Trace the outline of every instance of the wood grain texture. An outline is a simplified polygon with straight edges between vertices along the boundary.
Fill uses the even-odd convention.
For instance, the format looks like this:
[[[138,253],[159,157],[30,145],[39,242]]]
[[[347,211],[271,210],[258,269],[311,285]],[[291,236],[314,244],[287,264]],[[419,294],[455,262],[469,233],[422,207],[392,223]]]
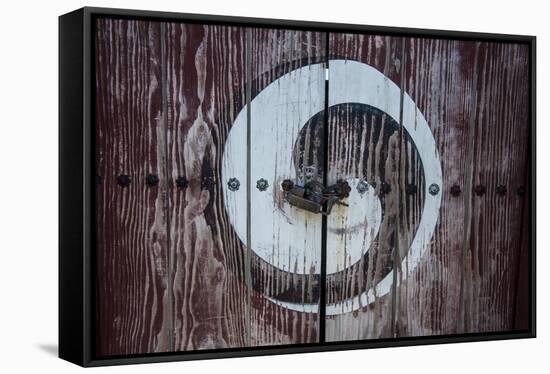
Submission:
[[[527,192],[523,201],[522,214],[521,241],[521,245],[517,260],[518,271],[517,278],[514,315],[513,320],[513,330],[527,330],[531,328],[532,324],[530,312],[531,298],[530,288],[531,270],[530,266],[532,253],[532,239],[530,236],[532,226],[531,214],[529,206],[530,197],[530,193]],[[529,192],[529,181],[526,180],[525,188]]]
[[[390,129],[390,120],[387,116],[377,117],[360,110],[355,110],[349,105],[341,105],[329,111],[328,126],[329,137],[327,174],[328,183],[334,183],[337,179],[350,177],[365,178],[376,191],[376,195],[380,197],[383,183],[393,186],[392,190],[384,196],[384,217],[377,235],[366,225],[360,227],[365,237],[369,237],[372,245],[358,263],[327,278],[327,303],[345,303],[347,299],[373,287],[393,268],[393,256],[396,241],[397,195],[398,144],[401,136],[394,128]],[[402,38],[355,34],[329,34],[329,59],[342,59],[359,61],[368,64],[385,75],[399,86],[401,81]],[[326,341],[335,341],[386,338],[392,336],[392,302],[391,293],[380,297],[375,295],[374,301],[357,311],[333,316],[326,316]],[[344,246],[346,230],[327,232],[327,242]],[[345,208],[340,208],[330,220],[339,220],[338,213],[344,214],[340,220],[345,223]],[[327,254],[337,253],[339,248],[327,248]],[[329,81],[329,97],[331,92]]]
[[[98,19],[95,32],[96,100],[96,174],[102,177],[96,188],[96,354],[101,356],[319,342],[320,261],[322,236],[326,234],[327,252],[326,304],[343,313],[326,316],[326,341],[337,341],[517,330],[528,328],[529,255],[527,195],[517,194],[518,188],[527,186],[527,160],[529,139],[528,52],[527,45],[316,32],[194,24]],[[424,170],[413,140],[400,123],[403,118],[392,118],[375,107],[357,103],[333,105],[325,116],[323,109],[300,118],[298,108],[325,99],[323,70],[317,68],[331,59],[364,62],[385,75],[405,95],[409,95],[424,115],[434,137],[443,172],[440,216],[428,249],[414,270],[400,266],[414,238],[426,200]],[[373,229],[372,216],[357,225],[350,223],[351,207],[337,206],[327,220],[327,233],[321,232],[322,216],[303,212],[291,228],[271,217],[282,210],[291,221],[280,185],[287,177],[300,184],[326,177],[328,185],[340,179],[367,181],[383,211],[378,232]],[[390,273],[391,290],[352,312],[346,312],[349,300],[373,288]],[[247,120],[240,147],[228,147],[240,112]],[[278,79],[291,72],[304,90],[292,91]],[[350,239],[360,233],[363,247],[359,257],[352,253]],[[228,175],[239,175],[240,189],[227,193]],[[263,258],[252,245],[261,236],[269,245]],[[266,100],[265,111],[254,101],[269,89],[274,100]],[[248,215],[243,233],[232,225],[234,214],[241,218]],[[128,174],[132,181],[126,188],[117,184],[117,175]],[[145,184],[147,174],[159,175],[160,183],[154,187]],[[258,178],[265,178],[270,186],[265,192],[256,187]],[[459,197],[450,193],[454,184],[462,187]],[[487,187],[486,194],[475,194],[478,184]],[[266,198],[270,206],[255,210]],[[364,205],[365,217],[373,206]],[[324,137],[328,138],[328,149],[323,149]]]
[[[522,209],[525,197],[517,195],[517,187],[525,185],[527,166],[529,123],[528,45],[498,43],[482,43],[479,50],[475,134],[473,150],[472,180],[474,186],[484,185],[488,192],[479,196],[474,193],[470,201],[472,215],[468,245],[465,254],[464,285],[464,332],[477,332],[510,331],[513,327],[519,257],[521,246]],[[506,186],[507,192],[501,195],[497,194],[498,185]]]
[[[250,340],[247,327],[249,317],[248,300],[245,285],[245,248],[231,227],[224,207],[222,189],[221,167],[224,145],[234,119],[245,103],[245,29],[232,27],[176,23],[167,23],[164,37],[166,65],[168,153],[168,172],[171,182],[169,191],[170,205],[170,233],[169,250],[171,258],[171,289],[173,293],[173,327],[174,351],[181,351],[248,346]],[[183,177],[187,186],[179,187],[173,182]],[[246,193],[246,185],[241,181],[240,193]],[[232,207],[245,213],[246,205]]]
[[[405,38],[404,75],[403,91],[411,97],[425,117],[436,142],[443,172],[443,184],[440,191],[442,199],[438,223],[430,245],[416,269],[396,267],[399,283],[396,289],[395,324],[395,336],[420,336],[458,333],[461,298],[460,292],[462,269],[461,263],[464,234],[464,202],[466,179],[469,125],[470,115],[473,110],[474,70],[476,51],[476,43],[448,40]],[[415,196],[403,192],[400,196],[399,244],[401,256],[405,256],[422,211]],[[402,192],[406,190],[406,185],[414,183],[414,177],[405,165],[411,154],[403,147],[400,183]],[[453,196],[450,191],[454,184],[462,189],[459,195]]]
[[[298,304],[315,304],[319,302],[319,282],[315,272],[320,273],[321,216],[303,212],[304,219],[296,224],[292,231],[280,229],[273,220],[275,236],[266,239],[272,242],[273,254],[270,263],[251,253],[251,283],[253,287],[251,310],[251,346],[318,342],[319,336],[317,313],[302,312],[288,309],[271,300],[283,300]],[[288,114],[277,119],[278,124],[274,134],[262,124],[265,113],[256,110],[253,103],[250,117],[252,154],[258,156],[262,151],[254,148],[259,136],[270,137],[270,148],[263,150],[264,154],[259,157],[252,157],[251,162],[252,177],[250,186],[252,207],[264,197],[260,195],[272,190],[272,211],[278,211],[285,204],[280,186],[282,180],[289,177],[301,184],[311,179],[323,182],[323,169],[321,148],[323,132],[322,120],[306,124],[310,118],[302,118],[303,123],[289,122],[297,103],[308,97],[292,97],[279,85],[274,95],[282,99],[282,104]],[[283,75],[303,66],[325,61],[325,33],[269,29],[250,29],[251,67],[251,95],[253,99],[267,86]],[[262,170],[263,157],[268,160],[274,158],[275,162],[285,159],[293,160],[296,170],[296,175],[289,176],[289,169]],[[310,263],[303,257],[293,261],[283,254],[288,248],[278,248],[282,242],[295,242],[304,253],[309,252]],[[259,223],[261,214],[270,217],[271,211],[257,212],[252,208],[250,232],[253,243],[257,235],[265,235],[265,228]],[[321,85],[314,83],[325,77],[310,77],[307,83],[324,102],[324,80]],[[264,177],[272,188],[262,193],[256,187],[257,177]],[[305,126],[294,139],[293,131],[283,129],[295,129]]]
[[[162,116],[160,23],[107,19],[97,19],[95,41],[96,89],[96,173],[103,178],[96,190],[96,336],[96,354],[101,356],[169,351],[170,347],[170,320],[167,261],[168,257],[166,211],[166,184],[163,179],[157,187],[148,187],[145,183],[146,174],[161,175],[165,161]],[[131,182],[128,187],[118,186],[116,177],[121,174],[129,175]]]

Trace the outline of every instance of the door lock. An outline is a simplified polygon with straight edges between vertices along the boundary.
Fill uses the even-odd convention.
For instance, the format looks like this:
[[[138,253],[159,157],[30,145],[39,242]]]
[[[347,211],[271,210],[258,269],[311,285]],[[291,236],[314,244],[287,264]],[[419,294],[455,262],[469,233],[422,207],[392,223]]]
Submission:
[[[346,181],[340,180],[334,184],[326,187],[318,181],[310,181],[301,186],[288,179],[283,181],[281,186],[284,192],[285,199],[293,206],[314,213],[320,213],[328,216],[331,212],[334,204],[349,206],[341,200],[349,196],[351,188]]]

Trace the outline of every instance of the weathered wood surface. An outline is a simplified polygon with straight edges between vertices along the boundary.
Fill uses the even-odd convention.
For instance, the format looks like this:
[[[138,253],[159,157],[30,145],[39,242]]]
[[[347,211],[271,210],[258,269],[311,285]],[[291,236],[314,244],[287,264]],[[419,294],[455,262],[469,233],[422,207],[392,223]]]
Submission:
[[[381,280],[380,274],[393,267],[396,276],[390,292],[359,311],[327,317],[327,341],[380,337],[421,336],[467,332],[506,331],[516,326],[525,326],[526,307],[526,245],[520,241],[522,217],[511,212],[520,212],[524,199],[516,196],[517,187],[525,184],[528,129],[528,108],[527,46],[484,44],[477,46],[475,42],[449,41],[428,39],[400,39],[396,54],[383,45],[386,38],[356,35],[331,35],[331,58],[346,58],[365,62],[381,71],[401,87],[403,95],[409,95],[426,118],[434,137],[444,173],[440,192],[442,201],[436,230],[420,263],[413,269],[402,266],[422,213],[422,195],[408,192],[408,186],[415,185],[422,191],[422,172],[405,131],[401,130],[388,144],[368,143],[377,138],[360,133],[364,120],[349,106],[331,110],[329,116],[329,184],[337,179],[361,175],[377,184],[385,179],[392,189],[385,198],[384,219],[368,255],[362,258],[364,265],[347,267],[345,256],[339,261],[347,270],[327,279],[327,304],[341,299],[343,312],[347,301],[358,293],[356,286],[371,287]],[[368,156],[361,157],[363,147],[376,153],[387,147],[384,169],[373,176],[359,163],[368,163]],[[346,255],[346,230],[334,232],[328,231],[327,236],[341,235],[334,242],[342,244],[344,250],[336,251],[336,256]],[[349,229],[349,215],[337,213],[350,208],[341,207],[330,220],[338,220]],[[481,198],[472,191],[478,183],[487,186],[488,192]],[[373,51],[376,58],[366,61],[356,55]],[[508,194],[498,195],[495,188],[500,184],[507,185]],[[456,184],[462,189],[459,196],[452,196],[451,187]],[[362,46],[355,44],[359,38],[368,42]],[[361,267],[367,276],[361,280]],[[338,53],[332,51],[337,48],[344,49]],[[368,142],[360,143],[362,136]]]
[[[164,139],[162,123],[161,56],[160,23],[106,19],[97,19],[95,40],[96,92],[96,173],[102,178],[96,189],[96,299],[96,355],[114,355],[169,351],[171,344],[168,274],[168,257],[166,208],[166,181],[163,177],[157,187],[148,187],[145,182],[147,174],[161,175],[164,167]],[[132,179],[128,188],[117,185],[117,175],[127,174]]]
[[[382,196],[381,189],[384,182],[393,187],[384,197],[383,217],[378,234],[367,223],[354,227],[348,227],[347,207],[338,207],[329,218],[327,237],[327,256],[342,256],[342,270],[327,278],[327,304],[341,305],[342,311],[349,299],[372,288],[386,276],[393,266],[393,254],[395,249],[398,194],[397,182],[398,174],[391,170],[397,170],[398,146],[401,135],[394,127],[390,126],[391,119],[386,116],[382,117],[356,109],[349,105],[339,105],[329,111],[328,128],[329,144],[328,149],[327,182],[332,183],[341,178],[365,178],[375,190],[375,196]],[[370,65],[385,75],[399,86],[401,81],[402,38],[373,35],[348,34],[329,34],[329,59],[342,59],[358,61]],[[392,335],[392,302],[391,293],[379,297],[375,295],[371,303],[354,312],[326,317],[326,341],[333,341],[387,338]],[[365,241],[370,241],[370,248],[362,249],[365,253],[355,265],[349,266],[345,257],[346,234],[359,229]],[[333,87],[329,80],[329,97]],[[369,209],[364,203],[366,217]]]
[[[221,165],[225,142],[234,119],[245,103],[245,29],[222,26],[175,23],[166,23],[164,37],[166,65],[166,93],[168,148],[167,170],[171,182],[169,188],[170,207],[169,248],[171,263],[171,289],[173,293],[173,325],[174,351],[181,351],[248,346],[250,339],[247,328],[249,317],[248,300],[245,285],[245,269],[246,249],[231,227],[223,204],[222,185],[228,182],[221,178]],[[232,209],[246,212],[246,205],[232,202]],[[246,194],[246,186],[241,180],[241,188],[235,193]],[[185,182],[178,187],[175,182],[181,177]],[[236,169],[247,165],[234,165]]]
[[[395,336],[420,336],[457,333],[459,328],[459,316],[461,305],[461,284],[465,210],[464,203],[468,188],[466,179],[469,126],[474,104],[474,69],[476,54],[476,43],[448,40],[406,38],[404,47],[405,53],[403,60],[404,92],[411,97],[425,117],[435,138],[443,173],[443,184],[440,191],[442,200],[437,227],[428,250],[416,268],[397,267],[398,284],[396,288],[395,323]],[[404,193],[400,195],[399,254],[404,257],[422,211],[414,195]],[[414,176],[408,172],[404,164],[400,168],[401,191],[405,191],[405,185],[414,183]],[[455,196],[450,192],[453,185],[460,186],[461,192]],[[403,161],[407,160],[408,152],[403,148]]]
[[[312,179],[322,182],[324,165],[321,150],[324,129],[321,115],[317,121],[307,123],[311,118],[295,118],[301,101],[312,108],[316,103],[324,107],[324,80],[323,69],[314,75],[308,70],[295,74],[291,82],[301,81],[296,91],[289,92],[283,84],[273,81],[302,66],[324,62],[326,54],[326,33],[255,28],[249,29],[250,37],[251,74],[250,78],[252,102],[250,116],[251,139],[250,232],[252,245],[263,245],[271,252],[265,260],[251,252],[251,282],[252,286],[251,323],[251,342],[252,346],[319,342],[318,316],[309,310],[306,304],[313,305],[318,309],[321,242],[321,217],[289,206],[284,200],[280,185],[283,180],[289,178],[300,184]],[[262,178],[268,181],[269,187],[265,192],[256,189],[256,182]],[[292,310],[280,305],[281,301],[303,306],[302,311]],[[268,96],[256,97],[259,93],[272,83]],[[265,120],[271,114],[273,121]]]
[[[329,34],[329,51],[325,33],[228,26],[99,19],[96,28],[96,173],[102,177],[96,189],[96,354],[111,355],[319,342],[321,216],[293,211],[283,199],[280,184],[286,177],[301,183],[326,176],[328,185],[347,178],[353,189],[349,207],[337,206],[327,221],[327,248],[326,341],[337,341],[525,329],[528,322],[528,272],[527,197],[516,194],[519,187],[526,186],[528,131],[528,47],[519,45],[352,34]],[[443,172],[439,218],[430,246],[414,270],[401,266],[421,218],[426,183],[415,145],[399,121],[363,104],[341,104],[330,107],[326,127],[322,108],[325,98],[322,64],[329,59],[347,59],[350,68],[338,74],[353,74],[352,61],[364,62],[384,75],[417,104],[433,133]],[[390,274],[390,290],[348,313],[349,301],[375,286]],[[238,113],[247,120],[238,147],[226,147]],[[230,175],[239,176],[240,189],[228,193],[226,184]],[[368,193],[358,198],[357,184],[363,178],[371,187]],[[126,188],[117,184],[116,176],[127,173],[132,181]],[[147,186],[144,179],[149,173],[160,176],[158,186]],[[256,184],[261,177],[268,181],[268,190],[261,191]],[[302,119],[297,113],[309,104],[312,113]],[[477,196],[474,186],[486,185],[487,193]],[[462,187],[459,197],[450,193],[454,183]],[[363,208],[366,222],[352,221]],[[337,83],[329,81],[329,102]],[[505,194],[497,194],[499,184],[507,187]],[[292,227],[276,216],[282,212]],[[328,136],[328,149],[323,150],[324,135]],[[388,90],[379,94],[395,100]],[[268,248],[255,247],[258,242],[268,243]]]
[[[529,124],[529,95],[528,62],[529,51],[527,45],[496,43],[481,43],[478,60],[477,97],[475,119],[475,134],[473,146],[472,182],[474,186],[483,185],[488,191],[482,195],[472,194],[469,203],[471,207],[471,225],[465,255],[464,280],[464,332],[481,332],[508,331],[513,329],[519,259],[522,246],[521,240],[522,224],[522,209],[525,197],[517,194],[518,187],[525,186],[527,167]],[[500,185],[507,187],[506,193],[499,195],[496,188]]]
[[[532,227],[531,214],[529,207],[530,194],[526,191],[522,209],[521,248],[517,262],[518,269],[515,302],[515,307],[513,321],[513,330],[529,330],[532,324],[529,305],[531,305],[530,282],[531,277],[530,268],[531,258],[534,254],[530,253],[532,245],[530,235]],[[529,191],[529,181],[526,180],[525,189]]]

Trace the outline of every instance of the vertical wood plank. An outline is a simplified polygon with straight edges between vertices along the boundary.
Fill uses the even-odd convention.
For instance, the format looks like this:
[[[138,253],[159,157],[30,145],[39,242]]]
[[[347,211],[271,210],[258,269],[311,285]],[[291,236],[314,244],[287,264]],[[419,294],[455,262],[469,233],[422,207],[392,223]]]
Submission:
[[[530,284],[531,275],[530,272],[530,254],[532,250],[532,245],[530,237],[531,227],[531,213],[529,205],[530,197],[530,193],[527,191],[523,202],[522,215],[521,240],[521,245],[517,260],[518,269],[515,300],[515,307],[513,321],[513,330],[529,330],[531,321],[530,308],[531,303]],[[525,188],[529,192],[529,181],[526,179]]]
[[[96,354],[100,356],[160,352],[170,350],[170,318],[167,267],[166,184],[163,179],[158,186],[146,186],[145,179],[148,174],[162,175],[164,161],[164,130],[162,119],[160,24],[155,22],[103,19],[97,19],[95,39],[96,95],[96,173],[102,178],[96,189],[96,333]],[[132,179],[128,187],[118,186],[116,177],[125,173]]]
[[[324,33],[289,30],[263,29],[250,29],[251,67],[251,91],[252,101],[250,115],[251,142],[250,189],[251,281],[252,287],[251,342],[252,346],[318,342],[319,336],[317,312],[319,300],[319,284],[321,241],[321,216],[305,212],[290,206],[284,200],[280,185],[284,179],[290,178],[300,185],[309,180],[323,181],[323,170],[321,148],[323,132],[322,116],[299,117],[300,107],[305,106],[310,109],[317,104],[324,106],[324,70],[307,70],[296,73],[286,82],[291,85],[299,81],[291,90],[277,79],[292,71],[309,64],[317,64],[324,61],[326,40]],[[260,191],[255,184],[261,179],[265,179],[269,186],[266,191]],[[263,259],[254,252],[267,252]],[[288,308],[286,303],[294,304],[294,308]],[[268,85],[270,90],[262,92]]]
[[[327,264],[333,261],[336,272],[327,275],[327,305],[332,304],[335,309],[341,309],[342,313],[326,316],[326,341],[334,341],[385,338],[392,336],[392,292],[382,295],[376,295],[368,304],[353,312],[346,312],[346,306],[352,298],[373,289],[392,269],[396,241],[397,197],[397,165],[400,135],[395,123],[400,118],[391,118],[370,108],[343,104],[330,108],[328,121],[329,153],[327,169],[329,185],[340,179],[355,180],[351,183],[352,194],[348,200],[350,207],[338,207],[328,220],[327,243]],[[340,59],[365,63],[382,73],[399,87],[401,83],[402,38],[373,35],[331,33],[329,39],[329,60]],[[365,194],[371,196],[369,201],[376,204],[383,199],[379,231],[374,228],[375,217],[371,217],[369,204],[356,192],[360,180],[367,181],[371,188]],[[356,241],[363,241],[359,261],[350,260],[349,251]],[[343,78],[331,75],[329,83],[329,97],[334,94],[335,80]],[[353,225],[349,220],[351,216],[364,216],[366,220]],[[385,183],[393,188],[387,192],[381,192]],[[359,200],[352,205],[357,214],[351,214],[352,200]],[[359,237],[351,240],[347,237],[358,233]],[[351,65],[345,74],[354,74]],[[381,91],[380,96],[389,94]]]
[[[460,292],[462,269],[462,253],[464,234],[464,193],[467,188],[465,179],[470,115],[473,109],[474,71],[476,47],[475,42],[431,39],[421,39],[407,38],[405,42],[404,91],[411,97],[425,117],[435,139],[443,173],[443,185],[439,187],[442,198],[437,227],[430,244],[419,265],[414,269],[397,267],[398,277],[395,336],[420,336],[457,333],[461,299]],[[411,155],[404,147],[402,151],[400,187],[403,192],[400,198],[399,240],[400,256],[406,256],[408,247],[422,213],[417,194],[406,194],[406,185],[415,184],[415,177],[406,165]],[[451,194],[453,185],[460,187],[460,193]]]
[[[247,330],[248,302],[245,284],[245,248],[229,222],[223,199],[222,186],[228,182],[222,179],[221,167],[225,144],[234,119],[244,105],[245,79],[245,63],[244,28],[178,23],[167,23],[164,40],[167,68],[168,171],[171,182],[169,189],[170,207],[170,247],[172,280],[174,329],[173,334],[175,351],[238,347],[250,345]],[[235,200],[228,202],[232,209],[246,214],[246,205]],[[235,194],[246,194],[246,186],[241,179],[241,187]],[[236,169],[247,165],[234,165]],[[246,145],[246,137],[241,140]]]
[[[512,329],[515,304],[519,253],[521,246],[522,208],[525,197],[517,194],[518,187],[524,184],[526,179],[529,129],[529,96],[528,63],[529,50],[527,45],[499,43],[481,43],[478,64],[477,97],[475,123],[475,137],[473,152],[472,179],[474,186],[485,186],[486,193],[479,195],[474,192],[470,201],[472,214],[468,246],[465,253],[464,294],[464,332],[484,332],[507,331]],[[497,186],[506,186],[507,191],[499,195]]]

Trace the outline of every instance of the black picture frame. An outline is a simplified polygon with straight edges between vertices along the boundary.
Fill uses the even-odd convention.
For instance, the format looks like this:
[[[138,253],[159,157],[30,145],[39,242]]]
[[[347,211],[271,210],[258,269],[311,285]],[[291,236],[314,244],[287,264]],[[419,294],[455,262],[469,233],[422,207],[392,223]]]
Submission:
[[[536,338],[536,140],[536,36],[527,36],[389,27],[287,20],[267,19],[120,9],[85,7],[59,17],[59,357],[82,366],[96,366],[266,355],[403,346],[527,338]],[[519,331],[368,340],[345,342],[287,345],[131,355],[102,358],[95,357],[93,351],[94,334],[93,325],[94,302],[93,297],[93,254],[94,244],[93,215],[95,182],[93,177],[94,173],[93,63],[93,19],[98,16],[137,19],[293,29],[317,31],[374,33],[384,35],[519,43],[528,44],[530,53],[529,77],[530,88],[529,93],[530,109],[528,190],[529,202],[529,328],[524,331]]]

